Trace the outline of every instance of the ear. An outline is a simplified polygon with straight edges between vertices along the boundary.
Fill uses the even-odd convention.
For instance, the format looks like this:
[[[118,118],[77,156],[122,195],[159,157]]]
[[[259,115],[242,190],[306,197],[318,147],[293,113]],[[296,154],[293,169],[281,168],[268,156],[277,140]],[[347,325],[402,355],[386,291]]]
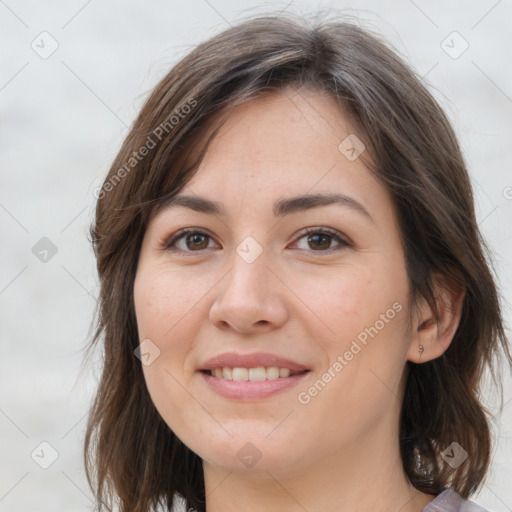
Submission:
[[[421,363],[436,359],[446,351],[450,345],[460,322],[465,291],[461,284],[462,280],[457,278],[457,284],[454,278],[446,275],[436,274],[433,278],[435,303],[438,311],[438,318],[437,320],[433,309],[423,297],[420,299],[417,310],[414,314],[410,344],[407,356],[408,360],[415,363]]]

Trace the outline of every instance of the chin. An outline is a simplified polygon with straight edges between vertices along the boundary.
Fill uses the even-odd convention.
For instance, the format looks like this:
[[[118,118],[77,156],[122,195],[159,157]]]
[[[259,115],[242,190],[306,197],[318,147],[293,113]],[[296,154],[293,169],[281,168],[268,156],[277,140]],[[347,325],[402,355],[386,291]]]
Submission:
[[[285,442],[273,440],[257,435],[251,435],[246,432],[238,434],[228,440],[214,441],[207,446],[197,446],[195,452],[208,464],[227,471],[240,472],[250,472],[254,475],[260,472],[268,477],[268,471],[272,474],[286,469],[286,466],[296,467],[298,462],[296,449],[296,442],[287,447]],[[293,459],[289,455],[293,453]],[[214,445],[215,449],[211,450]]]

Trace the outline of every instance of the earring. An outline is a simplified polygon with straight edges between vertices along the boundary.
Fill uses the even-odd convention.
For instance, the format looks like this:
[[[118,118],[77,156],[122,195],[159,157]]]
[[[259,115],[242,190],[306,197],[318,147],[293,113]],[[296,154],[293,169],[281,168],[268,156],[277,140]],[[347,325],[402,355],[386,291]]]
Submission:
[[[420,353],[420,357],[421,355],[424,351],[424,349],[423,345],[419,345],[418,349]]]

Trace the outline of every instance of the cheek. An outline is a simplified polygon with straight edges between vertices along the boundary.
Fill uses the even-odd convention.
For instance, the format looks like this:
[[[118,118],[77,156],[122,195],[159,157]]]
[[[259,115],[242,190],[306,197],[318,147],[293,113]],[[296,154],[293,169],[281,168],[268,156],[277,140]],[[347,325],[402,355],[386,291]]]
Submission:
[[[134,286],[134,302],[139,336],[140,340],[148,339],[156,345],[158,354],[151,363],[142,367],[147,388],[152,401],[160,415],[173,431],[182,439],[186,438],[187,428],[201,412],[190,399],[190,394],[186,391],[188,387],[187,374],[184,370],[189,353],[196,337],[194,326],[198,325],[197,318],[197,304],[200,299],[198,287],[189,281],[161,266],[156,266],[146,269],[142,268],[138,271]]]
[[[309,387],[302,387],[299,391],[303,393],[298,399],[298,410],[313,421],[318,421],[327,439],[336,439],[340,446],[345,445],[376,426],[382,418],[395,411],[405,359],[407,343],[406,337],[408,284],[406,274],[398,269],[384,273],[381,267],[364,266],[340,272],[337,279],[324,280],[324,297],[318,287],[312,287],[311,296],[317,303],[321,317],[335,333],[316,340],[322,342],[328,363],[320,370],[316,380],[308,383]],[[329,417],[333,420],[327,426],[319,419]]]
[[[377,387],[386,393],[390,389],[397,392],[406,358],[408,343],[407,337],[408,303],[409,286],[406,272],[399,254],[396,259],[382,260],[372,265],[353,265],[349,267],[335,270],[331,279],[323,279],[319,285],[312,285],[309,290],[309,297],[314,304],[313,309],[319,312],[319,317],[329,328],[328,335],[323,338],[323,347],[330,365],[341,357],[344,362],[343,372],[337,373],[336,383],[331,389],[342,387],[347,398],[347,386],[353,390],[349,395],[355,397],[354,407],[359,398],[368,399],[368,403],[374,402],[371,396],[376,396]]]
[[[176,336],[176,331],[191,328],[194,324],[194,319],[199,309],[201,300],[211,286],[196,274],[188,272],[174,272],[164,266],[160,265],[137,273],[134,288],[134,300],[139,334],[141,338],[152,338],[156,343],[167,344]]]
[[[154,267],[147,269],[143,268],[138,270],[134,285],[134,304],[139,338],[142,343],[147,343],[151,349],[152,357],[151,364],[143,364],[143,369],[148,389],[157,408],[164,389],[171,401],[175,394],[167,392],[174,387],[173,376],[178,374],[178,369],[182,366],[187,343],[183,336],[176,336],[176,331],[183,327],[184,319],[187,319],[188,301],[185,293],[179,292],[184,288],[176,285],[175,279],[171,280],[163,268]]]
[[[189,385],[189,380],[193,374],[189,356],[198,340],[198,331],[204,322],[206,294],[214,285],[207,276],[199,276],[197,272],[177,271],[164,264],[155,264],[138,270],[134,286],[134,302],[140,341],[148,339],[157,346],[158,355],[151,364],[143,367],[144,374],[149,392],[156,406],[164,417],[170,416],[165,412],[173,411],[173,416],[186,419],[188,410],[181,410],[181,404],[191,399],[183,389]],[[177,416],[175,411],[181,411]]]
[[[329,327],[330,335],[325,338],[330,339],[334,345],[342,345],[376,323],[378,329],[390,331],[389,327],[392,323],[396,329],[406,315],[402,311],[399,315],[397,309],[405,310],[405,302],[408,292],[408,283],[405,270],[388,262],[378,262],[370,265],[365,262],[344,267],[334,267],[322,277],[315,276],[310,279],[302,274],[293,286],[298,296],[303,297],[312,310],[318,313],[318,317],[324,325]],[[385,321],[385,329],[382,328],[382,321]],[[381,314],[386,318],[381,320]]]

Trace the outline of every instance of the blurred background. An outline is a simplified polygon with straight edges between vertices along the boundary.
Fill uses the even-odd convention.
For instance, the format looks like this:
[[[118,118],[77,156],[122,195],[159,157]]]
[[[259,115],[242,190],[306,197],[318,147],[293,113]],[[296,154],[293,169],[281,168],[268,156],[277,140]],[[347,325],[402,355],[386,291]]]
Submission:
[[[419,74],[450,117],[458,133],[473,180],[480,226],[493,252],[508,328],[512,309],[512,179],[510,145],[512,134],[512,68],[509,61],[512,44],[512,0],[447,1],[403,0],[384,2],[365,0],[321,2],[315,1],[263,2],[244,0],[191,0],[187,2],[115,0],[71,0],[65,1],[0,0],[0,52],[2,65],[0,77],[0,215],[1,243],[0,288],[0,512],[79,512],[93,509],[92,496],[83,471],[82,445],[87,413],[100,374],[99,356],[81,372],[98,292],[95,263],[87,235],[95,204],[94,190],[99,187],[145,96],[170,67],[198,43],[250,14],[287,11],[306,14],[318,8],[331,8],[360,19],[362,24],[383,34]],[[512,511],[512,387],[509,373],[504,376],[504,407],[495,424],[497,440],[490,476],[475,501],[495,512]],[[490,391],[486,398],[499,405]]]

